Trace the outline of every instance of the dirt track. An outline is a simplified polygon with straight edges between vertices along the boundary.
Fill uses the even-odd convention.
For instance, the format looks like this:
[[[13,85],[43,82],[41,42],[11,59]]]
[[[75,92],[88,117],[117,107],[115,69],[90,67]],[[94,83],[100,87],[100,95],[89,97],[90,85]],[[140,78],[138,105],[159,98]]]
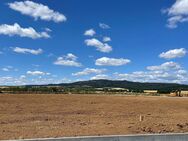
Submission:
[[[126,134],[151,133],[182,132],[188,132],[188,98],[177,98],[155,97],[136,97],[116,96],[76,95],[0,95],[0,139],[36,138],[41,137],[60,137],[67,136],[90,135]],[[139,119],[140,114],[144,116],[144,120],[140,123]]]

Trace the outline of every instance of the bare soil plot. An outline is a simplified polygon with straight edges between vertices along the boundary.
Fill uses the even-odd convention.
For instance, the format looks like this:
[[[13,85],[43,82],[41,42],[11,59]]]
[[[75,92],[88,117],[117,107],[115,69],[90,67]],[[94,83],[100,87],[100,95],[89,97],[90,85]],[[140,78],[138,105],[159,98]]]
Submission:
[[[108,96],[86,95],[0,95],[0,139],[36,138],[47,137],[79,136],[88,135],[103,135],[126,134],[151,133],[183,132],[188,132],[188,98],[178,98],[156,97],[148,97],[134,96],[130,97],[124,96]],[[140,123],[139,119],[140,115],[144,116],[144,120]]]

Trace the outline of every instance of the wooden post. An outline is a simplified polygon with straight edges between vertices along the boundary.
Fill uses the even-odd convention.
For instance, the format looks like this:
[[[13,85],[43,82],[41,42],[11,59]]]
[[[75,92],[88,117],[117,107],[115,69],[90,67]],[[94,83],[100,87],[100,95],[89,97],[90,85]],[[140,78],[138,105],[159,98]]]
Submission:
[[[141,123],[144,119],[144,116],[140,115],[139,120]]]

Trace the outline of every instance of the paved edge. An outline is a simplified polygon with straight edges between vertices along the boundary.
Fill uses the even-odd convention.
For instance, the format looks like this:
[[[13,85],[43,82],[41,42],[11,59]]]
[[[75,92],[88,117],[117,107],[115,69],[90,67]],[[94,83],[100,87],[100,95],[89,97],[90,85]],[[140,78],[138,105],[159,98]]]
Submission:
[[[75,139],[79,141],[83,139],[95,139],[99,138],[97,139],[106,138],[124,138],[135,137],[135,138],[139,137],[143,138],[141,137],[164,137],[177,136],[181,137],[179,136],[186,136],[186,141],[188,141],[188,132],[186,133],[175,133],[159,134],[137,134],[121,135],[109,135],[93,136],[83,136],[69,137],[65,137],[49,138],[41,138],[25,139],[9,140],[0,140],[1,141],[46,141],[53,140],[55,141],[60,140],[58,141],[70,139],[74,140]]]

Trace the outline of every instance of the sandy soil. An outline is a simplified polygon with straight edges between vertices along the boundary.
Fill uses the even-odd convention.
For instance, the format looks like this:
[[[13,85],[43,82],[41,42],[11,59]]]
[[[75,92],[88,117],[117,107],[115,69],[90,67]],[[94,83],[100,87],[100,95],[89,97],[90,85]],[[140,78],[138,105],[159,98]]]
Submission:
[[[120,96],[107,96],[85,95],[0,95],[0,139],[14,139],[48,137],[78,136],[89,135],[135,134],[142,133],[156,133],[179,132],[188,132],[188,98],[178,98],[156,97],[140,97],[132,96],[134,97]],[[144,116],[144,120],[139,122],[140,115]]]

